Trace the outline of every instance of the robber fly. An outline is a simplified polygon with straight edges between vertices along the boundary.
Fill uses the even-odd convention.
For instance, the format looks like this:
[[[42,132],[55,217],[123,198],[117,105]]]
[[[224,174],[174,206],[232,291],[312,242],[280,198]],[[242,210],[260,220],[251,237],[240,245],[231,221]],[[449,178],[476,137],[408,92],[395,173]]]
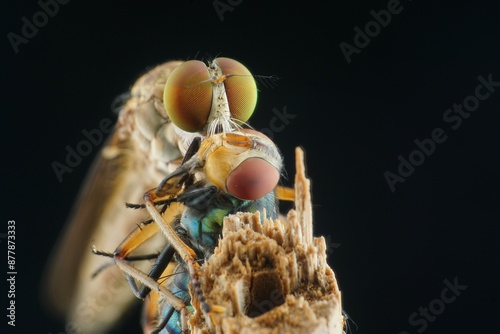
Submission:
[[[192,141],[196,138],[204,139],[219,133],[229,133],[240,128],[249,118],[255,109],[257,97],[256,81],[247,68],[237,61],[227,58],[216,58],[207,65],[200,61],[173,61],[157,66],[138,79],[131,89],[129,98],[120,111],[116,127],[90,171],[65,229],[61,235],[49,261],[42,287],[43,299],[47,304],[47,309],[66,321],[66,332],[94,333],[106,331],[121,319],[135,298],[118,267],[110,268],[93,278],[96,269],[106,265],[106,259],[92,254],[91,245],[117,247],[140,222],[149,218],[144,210],[129,211],[124,208],[124,202],[139,202],[146,189],[152,189],[166,176],[178,168]],[[156,239],[142,244],[141,251],[146,255],[166,247],[165,239],[159,234]]]
[[[112,253],[95,252],[102,255],[113,256],[116,263],[128,277],[132,288],[137,297],[144,298],[150,293],[144,308],[143,328],[145,333],[158,332],[163,329],[169,333],[179,333],[188,331],[187,318],[194,311],[190,301],[196,301],[207,319],[224,311],[219,306],[207,304],[198,279],[198,273],[201,261],[211,256],[220,237],[224,216],[238,212],[260,212],[262,217],[274,219],[279,216],[277,199],[281,196],[275,193],[283,165],[280,153],[272,141],[258,131],[244,130],[210,136],[201,142],[201,147],[188,150],[194,154],[171,174],[166,177],[155,190],[148,191],[145,195],[146,205],[128,205],[137,208],[147,208],[155,224],[140,226]],[[129,264],[132,251],[160,230],[168,241],[148,275]],[[169,206],[175,203],[180,204],[183,208],[175,207],[171,211]],[[134,281],[140,281],[144,287],[139,290]],[[193,287],[193,296],[189,294],[188,284]],[[164,276],[159,284],[160,273]],[[164,206],[159,212],[157,206]]]

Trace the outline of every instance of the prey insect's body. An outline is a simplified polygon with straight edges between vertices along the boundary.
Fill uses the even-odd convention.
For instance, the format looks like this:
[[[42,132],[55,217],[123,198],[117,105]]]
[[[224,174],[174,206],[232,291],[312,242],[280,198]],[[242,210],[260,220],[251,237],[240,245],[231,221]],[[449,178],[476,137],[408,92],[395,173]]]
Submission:
[[[264,197],[256,201],[243,201],[236,198],[219,193],[215,195],[206,203],[213,207],[218,207],[205,214],[212,216],[209,221],[214,223],[213,227],[210,231],[198,233],[199,218],[190,216],[194,214],[196,216],[203,213],[191,207],[192,203],[185,203],[189,207],[186,211],[187,215],[183,215],[181,219],[175,222],[174,229],[178,235],[182,236],[183,241],[191,248],[195,251],[197,259],[203,260],[209,258],[212,254],[222,229],[221,223],[226,216],[238,212],[263,212],[264,209],[267,214],[267,218],[276,219],[276,200],[273,191]],[[180,333],[185,327],[180,312],[173,307],[167,299],[163,299],[158,305],[157,319],[143,319],[145,331],[152,327],[148,321],[156,325],[156,330],[162,329],[161,333]],[[165,283],[168,288],[174,295],[182,300],[186,303],[190,313],[195,313],[191,305],[192,300],[189,290],[189,284],[193,282],[186,268],[186,264],[182,260],[178,259],[175,271]],[[200,290],[194,297],[195,298],[204,300],[203,291]],[[206,221],[200,224],[208,223],[204,217],[199,217]],[[187,222],[189,226],[188,230],[184,226]],[[214,305],[208,305],[209,309]],[[166,323],[163,327],[162,323]]]
[[[145,193],[146,207],[156,223],[155,227],[139,228],[119,246],[113,255],[117,264],[129,277],[132,287],[138,297],[144,298],[149,289],[153,290],[145,309],[156,308],[145,322],[145,333],[154,327],[158,330],[164,329],[169,332],[179,332],[187,330],[187,317],[192,312],[191,301],[197,301],[206,318],[221,311],[215,306],[207,304],[198,280],[199,260],[203,260],[212,254],[221,233],[223,219],[229,214],[240,212],[260,212],[268,218],[277,218],[278,214],[277,197],[275,192],[282,166],[281,156],[271,140],[259,133],[247,130],[243,132],[222,133],[204,140],[196,154],[163,180],[155,190]],[[160,229],[169,242],[158,259],[149,275],[136,269],[128,263],[128,257],[138,244],[142,243]],[[163,217],[172,217],[172,213],[168,208],[163,215],[156,211],[156,205],[168,205],[179,202],[183,207],[174,218],[172,222],[166,221]],[[160,273],[170,274],[165,283],[159,286],[157,282]],[[167,265],[171,264],[175,253],[177,266],[166,271]],[[134,279],[141,282],[146,289],[137,289]],[[188,290],[189,283],[193,286],[194,300]],[[199,181],[193,183],[196,174],[203,174]],[[162,302],[158,303],[156,293],[162,297]],[[179,183],[184,186],[182,191],[177,191]]]
[[[119,268],[109,268],[92,279],[92,274],[100,267],[106,264],[106,260],[89,252],[92,244],[114,247],[122,242],[138,223],[147,219],[147,214],[140,210],[132,211],[124,209],[124,202],[138,202],[146,189],[151,189],[179,166],[187,149],[194,138],[207,138],[219,132],[230,132],[238,128],[249,118],[255,107],[257,90],[254,78],[242,64],[227,58],[216,58],[207,66],[199,61],[172,61],[158,66],[141,77],[132,87],[129,98],[120,111],[116,128],[97,159],[75,206],[70,220],[50,260],[42,287],[43,299],[48,305],[49,310],[65,320],[67,332],[104,332],[121,319],[135,298],[127,284],[122,281],[123,276]],[[160,237],[142,244],[141,249],[144,254],[150,254],[165,247],[165,239]]]

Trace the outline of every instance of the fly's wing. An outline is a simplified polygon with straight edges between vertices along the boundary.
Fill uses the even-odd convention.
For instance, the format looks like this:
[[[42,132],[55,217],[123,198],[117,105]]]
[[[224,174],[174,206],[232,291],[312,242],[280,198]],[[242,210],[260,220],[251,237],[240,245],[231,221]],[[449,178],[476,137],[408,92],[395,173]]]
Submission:
[[[76,274],[79,270],[84,253],[89,251],[88,242],[101,216],[108,198],[114,189],[108,184],[111,179],[105,176],[112,169],[119,175],[120,166],[113,166],[113,161],[106,159],[102,159],[98,157],[94,162],[81,189],[70,216],[71,218],[60,235],[57,246],[53,248],[49,263],[47,264],[41,291],[43,304],[47,304],[49,312],[61,315],[66,312],[76,286]],[[115,134],[107,141],[112,141]]]
[[[84,333],[105,332],[119,320],[136,297],[132,293],[122,273],[114,266],[108,267],[92,279],[93,273],[111,260],[92,254],[91,249],[92,245],[101,250],[112,252],[138,224],[148,218],[147,213],[143,210],[134,210],[125,208],[124,202],[141,203],[144,192],[157,186],[164,176],[173,171],[181,161],[183,155],[179,149],[180,141],[161,106],[161,99],[164,83],[170,72],[182,62],[168,62],[155,68],[140,78],[132,88],[131,96],[120,113],[116,127],[99,156],[97,157],[82,189],[69,220],[49,260],[42,286],[42,300],[47,305],[47,309],[66,321],[66,327]],[[156,242],[148,242],[142,253],[154,253],[163,246],[164,240],[159,234]]]

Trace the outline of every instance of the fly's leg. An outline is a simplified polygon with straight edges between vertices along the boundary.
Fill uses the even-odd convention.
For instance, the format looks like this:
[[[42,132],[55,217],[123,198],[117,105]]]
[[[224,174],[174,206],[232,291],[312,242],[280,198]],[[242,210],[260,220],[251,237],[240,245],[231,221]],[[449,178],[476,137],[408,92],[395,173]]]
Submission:
[[[155,291],[151,291],[149,287],[142,285],[141,289],[137,288],[136,282],[133,277],[126,275],[129,284],[135,296],[139,298],[144,299],[144,303],[142,315],[142,320],[144,332],[154,334],[158,334],[168,323],[175,310],[172,306],[169,311],[158,324],[157,321],[161,311],[159,307],[160,294]],[[159,263],[161,258],[172,257],[169,254],[173,248],[171,247],[167,247],[159,254],[153,254],[141,256],[127,256],[126,260],[130,262],[145,260],[156,259],[156,262],[149,274],[151,278],[158,280],[161,275],[156,273],[161,265]],[[92,250],[94,254],[111,258],[115,258],[113,253],[99,251],[94,247]],[[98,276],[99,272],[112,265],[116,265],[114,261],[98,269],[92,276]],[[165,267],[164,272],[168,271]]]
[[[160,331],[166,327],[168,322],[172,316],[174,312],[174,308],[171,308],[167,314],[161,320],[155,327],[151,332],[151,334],[156,334],[160,333]],[[155,314],[160,314],[160,310],[158,308],[158,298],[155,299],[157,300],[153,300],[150,304],[149,302],[148,309],[149,307],[154,308],[150,311]]]
[[[149,273],[148,276],[155,280],[158,280],[165,269],[172,260],[175,253],[175,249],[169,245],[167,245],[158,256]],[[134,293],[138,298],[143,299],[150,293],[151,289],[147,286],[144,285],[139,289],[136,284],[134,279],[130,276],[127,276],[127,279],[131,288]],[[130,261],[130,257],[127,257],[126,260]]]
[[[188,312],[187,307],[183,300],[177,297],[164,286],[163,286],[154,279],[150,277],[146,274],[140,270],[134,267],[127,263],[124,259],[120,258],[115,258],[115,261],[118,267],[127,275],[142,283],[150,289],[162,295],[168,302],[171,305],[182,314]]]
[[[157,281],[173,258],[176,249],[170,244],[165,247],[157,258],[149,275],[129,264],[131,258],[130,253],[159,232],[159,224],[151,224],[143,224],[131,233],[118,247],[112,255],[116,264],[125,274],[133,292],[137,298],[143,299],[151,292],[161,295],[170,305],[180,313],[182,319],[186,319],[189,311],[184,300],[176,296],[166,287]],[[175,215],[176,210],[172,210],[177,206],[181,205],[178,203],[171,203],[171,209],[167,214]],[[181,325],[183,331],[188,331],[187,321],[183,320]],[[136,281],[143,285],[140,289],[136,286]]]
[[[155,203],[156,196],[153,190],[144,194],[145,206],[149,213],[167,239],[168,242],[175,248],[181,259],[185,262],[196,297],[200,304],[200,307],[204,314],[209,316],[212,321],[215,322],[214,315],[216,313],[222,313],[226,310],[220,306],[210,306],[206,301],[199,280],[198,272],[200,267],[197,261],[197,256],[193,249],[186,245],[185,243],[174,230],[171,225],[166,222],[160,213],[156,208]]]
[[[149,239],[158,233],[159,230],[157,225],[146,222],[147,223],[142,223],[131,233],[124,239],[113,253],[99,251],[94,245],[92,251],[94,254],[113,258],[116,265],[117,261],[127,263],[132,261],[136,261],[155,258],[157,263],[160,256],[162,258],[167,255],[158,254],[151,256],[153,255],[133,256],[129,256],[133,251]],[[136,285],[134,280],[128,275],[126,275],[132,290],[137,298],[143,299],[150,290],[144,285],[140,291]],[[106,264],[97,269],[93,276],[97,275],[103,270],[111,264]],[[160,276],[154,271],[153,271],[152,272],[151,278],[156,279]],[[166,248],[163,252],[161,253],[166,253]]]
[[[159,294],[153,291],[150,292],[143,307],[142,321],[144,333],[157,334],[164,330],[170,333],[171,329],[175,332],[189,333],[190,332],[188,324],[191,298],[187,295],[188,291],[187,286],[185,288],[176,284],[175,280],[179,278],[177,270],[181,265],[175,263],[171,263],[165,268],[161,277],[167,278],[169,279],[161,284],[167,286],[172,293],[184,301],[188,308],[182,310],[172,319],[174,312],[178,311],[167,301],[161,299]],[[171,265],[177,266],[172,270]],[[179,292],[184,292],[180,294]]]
[[[176,296],[165,286],[160,283],[154,278],[129,264],[126,257],[125,258],[115,253],[115,263],[125,274],[128,278],[130,284],[135,295],[139,298],[143,299],[148,293],[161,295],[171,306],[181,314],[181,327],[182,331],[188,333],[189,331],[187,323],[187,315],[189,311],[184,300]],[[159,256],[164,258],[169,256],[170,250],[162,252]],[[140,282],[143,286],[140,291],[135,285],[135,281]],[[168,322],[169,319],[165,319],[165,323]],[[154,267],[152,271],[156,270]],[[163,328],[157,328],[160,330]]]
[[[150,221],[150,224],[142,224],[122,242],[114,252],[114,258],[117,259],[130,260],[130,253],[153,236],[159,231],[158,225]],[[173,258],[175,250],[169,243],[158,256],[149,274],[150,277],[157,280]],[[181,204],[174,202],[176,200],[171,198],[161,211],[162,212],[169,207],[164,214],[167,220],[174,220],[175,217],[181,209]],[[151,290],[146,286],[142,286],[140,290],[137,287],[133,278],[127,275],[127,278],[134,294],[140,299],[144,299]]]
[[[277,186],[275,190],[276,196],[278,200],[293,202],[295,199],[295,190],[294,188],[279,186]]]

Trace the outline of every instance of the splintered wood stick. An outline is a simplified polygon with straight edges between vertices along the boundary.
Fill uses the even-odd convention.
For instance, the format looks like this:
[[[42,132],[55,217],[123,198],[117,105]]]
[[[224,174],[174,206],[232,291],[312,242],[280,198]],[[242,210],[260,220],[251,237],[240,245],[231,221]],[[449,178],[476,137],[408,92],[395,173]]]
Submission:
[[[215,333],[260,333],[315,334],[326,333],[341,334],[343,330],[343,319],[340,293],[334,272],[327,263],[327,251],[324,237],[313,237],[312,209],[310,191],[310,182],[305,175],[304,152],[298,147],[296,151],[295,209],[290,210],[286,217],[274,220],[266,219],[261,223],[260,213],[238,213],[224,218],[223,235],[213,255],[203,264],[200,276],[200,281],[209,305],[221,306],[226,310],[222,313],[214,315],[207,320],[203,317],[196,298],[192,298],[195,313],[190,320],[191,332],[196,334]]]

